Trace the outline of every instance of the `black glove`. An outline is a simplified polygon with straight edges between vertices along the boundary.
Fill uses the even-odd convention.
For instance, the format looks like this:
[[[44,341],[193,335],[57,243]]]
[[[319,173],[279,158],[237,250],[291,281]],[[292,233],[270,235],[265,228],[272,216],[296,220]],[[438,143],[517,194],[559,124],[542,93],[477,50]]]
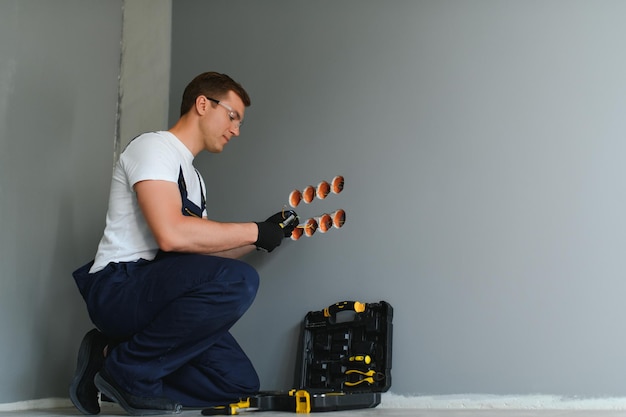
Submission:
[[[276,247],[280,245],[284,237],[284,233],[283,229],[278,224],[273,222],[266,221],[264,222],[257,222],[258,230],[258,236],[257,241],[253,244],[258,248],[266,250],[268,252],[272,252]]]
[[[293,231],[299,222],[299,218],[296,212],[292,210],[286,211],[281,211],[269,217],[266,221],[271,223],[278,224],[282,224],[282,228],[285,238],[290,237]],[[286,220],[289,220],[288,224],[284,224]],[[292,216],[294,217],[290,220],[291,215]]]

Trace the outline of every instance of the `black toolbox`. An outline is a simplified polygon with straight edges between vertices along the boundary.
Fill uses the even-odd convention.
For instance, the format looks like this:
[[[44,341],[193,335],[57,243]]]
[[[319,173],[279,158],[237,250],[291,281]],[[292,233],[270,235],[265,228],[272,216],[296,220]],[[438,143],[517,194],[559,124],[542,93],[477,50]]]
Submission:
[[[235,415],[240,410],[251,408],[257,411],[288,411],[302,413],[370,408],[376,407],[381,401],[381,393],[387,391],[391,385],[393,316],[393,307],[385,301],[373,303],[364,303],[352,301],[342,301],[318,311],[312,311],[306,314],[303,324],[300,350],[301,354],[296,365],[297,381],[298,388],[287,392],[262,392],[255,396],[242,399],[237,403],[201,410],[203,415]]]

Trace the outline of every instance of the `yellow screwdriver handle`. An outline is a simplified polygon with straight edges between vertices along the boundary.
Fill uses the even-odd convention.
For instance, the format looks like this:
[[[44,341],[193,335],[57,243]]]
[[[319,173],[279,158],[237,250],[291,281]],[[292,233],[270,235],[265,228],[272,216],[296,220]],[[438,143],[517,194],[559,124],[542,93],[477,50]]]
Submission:
[[[365,364],[369,365],[371,362],[371,357],[368,355],[357,355],[349,358],[349,361],[352,362],[362,362]]]
[[[357,313],[361,313],[365,311],[366,305],[367,304],[356,301],[343,301],[334,304],[328,307],[323,310],[324,317],[334,317],[338,312],[343,311],[347,311],[351,310]]]

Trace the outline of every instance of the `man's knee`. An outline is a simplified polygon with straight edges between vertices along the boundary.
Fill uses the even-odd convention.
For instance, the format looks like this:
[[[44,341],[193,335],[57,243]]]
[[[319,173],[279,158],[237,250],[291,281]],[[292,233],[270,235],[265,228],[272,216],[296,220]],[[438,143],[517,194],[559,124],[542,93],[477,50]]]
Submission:
[[[225,261],[218,280],[226,284],[224,288],[224,296],[229,295],[240,306],[245,310],[251,305],[258,291],[260,278],[258,272],[251,265],[239,260],[229,259]]]
[[[243,283],[240,294],[242,303],[248,306],[251,305],[256,296],[259,286],[260,278],[258,272],[250,265],[241,261],[237,261],[236,267],[242,283]]]
[[[232,392],[240,393],[240,395],[250,395],[258,393],[260,386],[260,381],[257,373],[251,363],[250,363],[245,366],[232,365],[230,368],[236,370],[233,372],[231,371],[228,376],[231,379],[227,382],[231,385],[227,388]]]

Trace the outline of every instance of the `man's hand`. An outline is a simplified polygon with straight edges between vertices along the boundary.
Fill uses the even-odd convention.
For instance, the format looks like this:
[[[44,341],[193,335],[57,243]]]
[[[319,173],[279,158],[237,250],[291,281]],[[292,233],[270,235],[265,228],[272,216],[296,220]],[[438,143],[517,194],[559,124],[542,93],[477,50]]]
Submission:
[[[255,244],[257,247],[270,252],[280,245],[283,238],[290,237],[294,229],[298,224],[299,219],[295,211],[291,210],[287,211],[281,211],[271,216],[264,222],[260,222],[256,223],[258,227],[258,238]]]
[[[257,222],[258,230],[258,237],[256,242],[254,243],[257,248],[263,249],[268,252],[272,252],[276,247],[280,245],[284,235],[283,229],[276,223],[268,221],[263,222]]]

